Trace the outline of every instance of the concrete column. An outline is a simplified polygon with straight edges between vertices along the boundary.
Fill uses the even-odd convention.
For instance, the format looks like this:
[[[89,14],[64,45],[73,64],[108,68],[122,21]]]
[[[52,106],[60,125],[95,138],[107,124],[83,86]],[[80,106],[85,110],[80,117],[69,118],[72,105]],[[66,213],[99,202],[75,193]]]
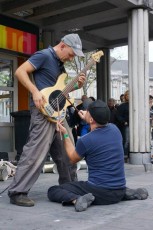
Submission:
[[[104,56],[101,57],[101,59],[100,63],[97,63],[97,99],[101,99],[106,102],[110,96],[110,50],[108,49],[102,49],[103,53],[104,51]]]
[[[129,85],[130,109],[129,107],[130,113],[130,163],[135,164],[142,164],[150,162],[150,136],[149,113],[149,76],[148,43],[148,9],[134,9],[131,13],[129,19],[129,26],[128,45],[129,53],[128,51],[129,59]]]
[[[53,46],[56,45],[55,37],[54,34],[55,36],[54,31],[43,31],[42,34],[43,44],[44,48],[48,48],[49,45]]]

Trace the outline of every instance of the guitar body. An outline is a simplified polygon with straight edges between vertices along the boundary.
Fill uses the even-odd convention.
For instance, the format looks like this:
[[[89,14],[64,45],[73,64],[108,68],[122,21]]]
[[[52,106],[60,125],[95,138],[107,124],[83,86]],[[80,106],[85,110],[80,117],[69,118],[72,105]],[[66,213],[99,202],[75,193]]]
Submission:
[[[45,97],[47,102],[44,105],[40,110],[47,118],[50,122],[57,122],[58,120],[63,121],[65,118],[66,114],[66,110],[67,108],[70,104],[66,98],[62,93],[62,91],[65,87],[66,85],[66,81],[67,75],[68,74],[64,73],[60,75],[56,83],[53,87],[48,87],[41,90],[41,92]],[[71,103],[74,103],[74,99],[70,99]],[[58,109],[58,105],[59,107],[59,112]]]
[[[74,88],[74,86],[78,81],[80,74],[79,74],[68,84],[66,84],[67,73],[64,73],[60,75],[55,85],[56,86],[44,88],[41,92],[44,96],[45,97],[47,102],[44,105],[40,110],[46,117],[50,122],[57,122],[58,120],[63,121],[65,118],[66,114],[66,110],[68,106],[74,103],[74,100],[71,99],[71,100],[68,99],[68,95]],[[100,61],[100,57],[104,54],[103,53],[102,51],[99,51],[94,54],[92,54],[92,57],[90,61],[84,68],[81,72],[82,73],[86,73],[86,72],[95,62],[99,62]]]

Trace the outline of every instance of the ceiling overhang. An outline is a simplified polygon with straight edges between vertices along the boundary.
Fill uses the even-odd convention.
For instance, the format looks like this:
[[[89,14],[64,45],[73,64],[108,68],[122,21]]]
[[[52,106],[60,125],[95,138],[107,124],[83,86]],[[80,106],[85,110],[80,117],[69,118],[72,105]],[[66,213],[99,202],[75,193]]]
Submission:
[[[148,8],[150,13],[149,16],[149,34],[151,41],[153,38],[153,15],[151,10],[153,10],[153,0],[143,1],[145,0],[75,0],[19,0],[0,0],[0,7],[1,11],[0,13],[7,16],[16,18],[23,21],[37,25],[41,30],[54,33],[55,42],[58,42],[65,34],[75,32],[79,34],[81,38],[83,43],[83,47],[84,51],[89,51],[97,49],[102,47],[111,48],[118,46],[127,45],[128,39],[128,16],[130,11],[135,8]]]

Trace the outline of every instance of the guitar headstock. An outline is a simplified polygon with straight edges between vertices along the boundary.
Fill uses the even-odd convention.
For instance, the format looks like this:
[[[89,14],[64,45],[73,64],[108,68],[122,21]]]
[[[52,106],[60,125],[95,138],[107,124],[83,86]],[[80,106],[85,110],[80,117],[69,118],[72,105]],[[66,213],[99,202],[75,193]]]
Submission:
[[[102,50],[101,50],[97,52],[93,54],[92,53],[92,57],[95,62],[100,62],[101,55],[102,57],[104,54]]]

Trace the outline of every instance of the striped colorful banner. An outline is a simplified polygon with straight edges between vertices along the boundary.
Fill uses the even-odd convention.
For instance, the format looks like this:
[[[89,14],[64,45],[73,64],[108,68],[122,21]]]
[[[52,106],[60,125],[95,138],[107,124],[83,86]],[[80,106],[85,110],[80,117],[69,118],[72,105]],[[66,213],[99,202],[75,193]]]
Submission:
[[[37,36],[34,34],[29,33],[22,31],[9,27],[2,25],[0,25],[0,48],[1,48],[18,52],[22,53],[29,54],[29,55],[35,53],[37,49]]]

